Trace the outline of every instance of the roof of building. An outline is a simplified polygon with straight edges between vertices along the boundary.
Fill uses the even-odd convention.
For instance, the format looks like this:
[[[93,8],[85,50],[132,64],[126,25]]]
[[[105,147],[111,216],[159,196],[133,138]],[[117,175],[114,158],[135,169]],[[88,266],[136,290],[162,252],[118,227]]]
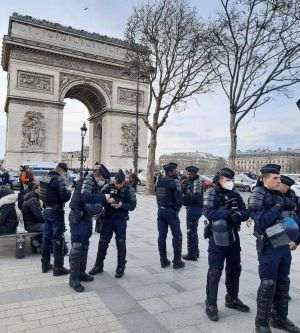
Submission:
[[[15,12],[14,12],[10,18],[10,20],[19,21],[29,23],[33,25],[43,26],[44,27],[49,28],[63,32],[77,35],[94,40],[112,44],[122,47],[128,48],[128,43],[124,40],[117,38],[111,37],[97,33],[92,33],[81,29],[77,29],[70,26],[65,26],[58,23],[52,22],[47,20],[37,19],[27,15],[21,15]]]

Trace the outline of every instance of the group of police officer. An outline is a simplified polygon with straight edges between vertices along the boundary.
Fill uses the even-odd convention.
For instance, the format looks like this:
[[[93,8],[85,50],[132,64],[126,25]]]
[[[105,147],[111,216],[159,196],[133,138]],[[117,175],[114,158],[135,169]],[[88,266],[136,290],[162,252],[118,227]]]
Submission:
[[[239,192],[234,189],[234,171],[228,168],[224,168],[217,172],[213,180],[214,186],[208,193],[204,204],[204,188],[198,173],[198,168],[193,166],[186,168],[187,178],[179,180],[177,173],[177,164],[170,163],[164,166],[165,175],[158,178],[156,185],[156,193],[158,209],[157,223],[158,227],[158,245],[161,267],[166,269],[171,263],[167,255],[166,240],[169,226],[173,237],[173,269],[185,268],[184,260],[197,261],[199,256],[198,225],[200,217],[204,213],[208,221],[204,229],[204,237],[208,239],[208,261],[209,265],[206,288],[206,314],[211,321],[218,321],[217,295],[219,283],[226,259],[226,271],[225,283],[227,291],[225,302],[226,307],[243,312],[249,312],[250,308],[239,299],[239,283],[241,271],[241,248],[239,234],[241,223],[251,218],[255,221],[254,233],[256,237],[259,266],[259,274],[261,281],[257,295],[257,312],[255,324],[256,333],[271,333],[270,325],[288,332],[300,332],[298,328],[287,318],[290,280],[291,251],[296,249],[299,243],[300,203],[291,188],[295,181],[286,176],[280,176],[280,165],[268,164],[261,169],[261,175],[249,201],[248,210]],[[65,182],[65,177],[68,170],[66,163],[59,163],[56,169],[48,174],[47,178],[41,181],[41,198],[45,204],[42,255],[42,273],[52,270],[54,276],[70,274],[69,284],[77,292],[85,291],[81,282],[94,281],[92,276],[103,272],[104,261],[111,238],[115,232],[118,257],[115,277],[120,278],[124,275],[126,260],[126,231],[129,212],[136,208],[136,191],[126,183],[124,174],[121,169],[110,183],[110,172],[102,163],[97,169],[81,178],[78,182],[72,195]],[[96,216],[100,234],[96,262],[89,274],[86,273],[89,239],[92,233],[92,219]],[[72,247],[70,253],[70,271],[64,267],[64,205],[71,198],[69,218]],[[182,234],[178,215],[182,205],[186,205],[187,241],[187,254],[182,255]],[[50,264],[51,251],[53,251],[54,265]]]
[[[127,221],[129,217],[129,211],[133,211],[136,207],[136,193],[125,181],[125,175],[121,169],[110,183],[110,172],[102,163],[97,169],[81,178],[77,183],[71,199],[72,192],[67,186],[65,180],[68,169],[66,163],[59,163],[54,171],[50,172],[47,177],[40,182],[41,198],[45,205],[44,214],[45,223],[43,232],[42,259],[42,272],[45,273],[53,269],[53,276],[70,274],[69,284],[75,291],[80,292],[84,291],[84,286],[80,283],[93,281],[93,275],[103,272],[104,261],[111,238],[115,232],[118,257],[115,278],[121,278],[124,274],[126,262],[126,237]],[[86,270],[90,236],[92,235],[93,217],[97,217],[98,228],[100,235],[96,262],[92,270],[87,275]],[[65,204],[71,197],[69,219],[72,246],[69,257],[70,265],[70,270],[64,267],[63,235],[65,230],[64,215],[64,208]],[[54,264],[50,264],[51,249],[53,250]]]
[[[204,238],[208,239],[208,267],[206,290],[206,314],[211,321],[219,321],[217,302],[218,288],[226,258],[225,281],[227,293],[225,299],[225,306],[242,312],[249,312],[250,308],[239,299],[239,282],[242,269],[241,264],[241,249],[239,233],[242,222],[249,221],[250,216],[254,221],[254,234],[257,239],[257,249],[259,265],[259,276],[261,281],[257,295],[257,313],[255,323],[255,329],[257,333],[271,333],[270,326],[290,332],[300,332],[300,329],[287,318],[288,312],[289,290],[290,281],[289,277],[291,262],[291,251],[295,250],[299,244],[300,204],[299,199],[291,189],[294,182],[291,178],[280,174],[280,166],[275,164],[267,164],[261,170],[261,175],[249,200],[248,210],[238,191],[234,190],[234,171],[228,168],[224,168],[218,171],[213,180],[214,186],[208,193],[203,206],[203,187],[198,174],[198,168],[193,166],[186,168],[188,174],[187,178],[180,182],[177,173],[177,163],[168,163],[164,168],[166,175],[157,179],[156,190],[158,209],[158,248],[160,256],[161,268],[171,265],[167,255],[166,239],[169,226],[172,233],[174,254],[173,269],[183,268],[185,265],[182,259],[196,261],[199,255],[197,227],[199,219],[203,212],[208,221],[204,229]],[[188,253],[181,257],[182,245],[182,234],[178,214],[182,205],[186,206],[187,235]]]

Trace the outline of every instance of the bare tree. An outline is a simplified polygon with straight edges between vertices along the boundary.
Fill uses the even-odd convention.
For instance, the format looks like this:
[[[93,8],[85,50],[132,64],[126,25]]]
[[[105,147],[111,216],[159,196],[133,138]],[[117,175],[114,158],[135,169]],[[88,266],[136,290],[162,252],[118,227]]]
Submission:
[[[212,66],[218,77],[220,85],[229,101],[231,149],[229,157],[231,166],[235,167],[237,144],[237,130],[240,123],[250,111],[255,111],[260,107],[269,102],[275,93],[281,93],[288,96],[288,88],[300,82],[300,40],[299,17],[299,0],[220,0],[222,6],[209,30],[209,42],[207,46],[210,52]]]
[[[213,81],[213,71],[209,66],[209,61],[207,53],[202,46],[204,36],[203,27],[198,18],[195,10],[190,7],[186,0],[159,0],[148,2],[135,8],[134,12],[127,22],[126,37],[133,51],[130,56],[148,78],[149,86],[149,104],[145,115],[143,119],[150,132],[150,143],[148,147],[147,182],[147,193],[154,193],[154,176],[158,131],[166,122],[171,111],[176,110],[181,103],[194,94],[207,92]]]

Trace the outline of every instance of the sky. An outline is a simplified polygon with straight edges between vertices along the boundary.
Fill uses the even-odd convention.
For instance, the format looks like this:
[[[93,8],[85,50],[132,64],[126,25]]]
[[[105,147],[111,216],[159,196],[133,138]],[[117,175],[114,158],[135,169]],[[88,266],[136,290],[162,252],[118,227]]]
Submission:
[[[213,93],[192,97],[188,102],[185,110],[171,114],[164,128],[159,131],[159,141],[157,155],[168,153],[186,151],[195,151],[208,152],[224,157],[228,157],[230,144],[228,102],[220,90]],[[7,33],[9,16],[14,12],[60,23],[64,25],[110,36],[122,38],[127,20],[132,12],[133,6],[141,2],[137,0],[54,0],[43,1],[37,0],[12,0],[8,1],[0,1],[0,37]],[[300,148],[300,113],[295,104],[300,97],[300,86],[292,92],[290,99],[280,96],[268,104],[259,109],[255,114],[249,114],[242,123],[238,132],[238,148],[241,150],[263,148]],[[85,106],[78,101],[65,99],[66,105],[64,112],[63,151],[80,150],[80,133],[79,129],[88,116],[88,112]],[[4,156],[5,140],[6,116],[4,112],[7,84],[7,73],[0,68],[0,158]],[[192,0],[191,3],[196,6],[201,16],[205,18],[212,15],[219,6],[219,0]]]

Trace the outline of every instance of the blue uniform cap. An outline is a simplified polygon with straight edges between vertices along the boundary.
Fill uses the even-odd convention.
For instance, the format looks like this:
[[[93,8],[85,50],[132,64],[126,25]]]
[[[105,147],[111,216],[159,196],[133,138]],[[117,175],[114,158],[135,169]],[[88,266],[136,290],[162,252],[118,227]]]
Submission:
[[[290,187],[295,184],[295,181],[291,178],[287,176],[283,175],[281,175],[281,182],[286,185]]]
[[[217,172],[217,176],[223,176],[230,179],[233,179],[235,175],[235,172],[231,169],[226,167],[221,169]]]
[[[120,168],[117,174],[116,173],[115,179],[117,183],[123,183],[121,182],[125,181],[125,175],[124,173]]]
[[[199,168],[195,166],[188,166],[187,168],[186,166],[186,171],[194,173],[197,173],[199,170]]]
[[[167,172],[172,171],[176,169],[178,165],[175,163],[171,162],[163,166],[163,169]]]
[[[109,170],[102,164],[100,164],[99,169],[99,171],[103,177],[103,178],[108,179],[110,179],[110,175],[111,177]]]
[[[266,164],[266,165],[262,167],[260,171],[262,175],[263,174],[269,174],[267,173],[276,174],[280,174],[280,172],[281,166],[276,164]]]

